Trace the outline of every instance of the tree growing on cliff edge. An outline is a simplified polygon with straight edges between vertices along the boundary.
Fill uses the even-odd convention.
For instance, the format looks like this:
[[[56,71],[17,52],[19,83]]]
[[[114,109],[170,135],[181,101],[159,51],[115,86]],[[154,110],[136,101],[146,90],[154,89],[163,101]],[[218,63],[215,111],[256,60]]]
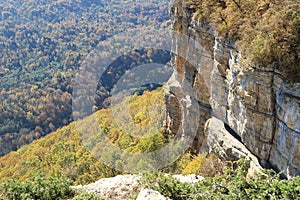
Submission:
[[[189,7],[195,11],[194,17],[201,23],[208,24],[217,29],[219,35],[235,42],[243,55],[247,56],[244,60],[245,63],[250,63],[260,67],[275,66],[290,82],[300,82],[300,6],[298,2],[290,0],[285,1],[275,0],[261,0],[257,1],[251,0],[246,1],[238,0],[187,0]]]

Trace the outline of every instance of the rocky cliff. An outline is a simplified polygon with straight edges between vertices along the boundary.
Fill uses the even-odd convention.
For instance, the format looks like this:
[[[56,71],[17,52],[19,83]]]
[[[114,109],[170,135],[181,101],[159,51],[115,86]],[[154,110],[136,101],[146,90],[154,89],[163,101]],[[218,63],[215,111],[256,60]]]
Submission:
[[[173,59],[174,73],[168,83],[168,88],[165,96],[168,115],[167,122],[170,130],[173,134],[190,135],[196,134],[192,149],[196,151],[208,149],[206,139],[205,124],[209,118],[214,117],[222,121],[229,132],[239,140],[255,155],[259,158],[260,163],[264,166],[270,166],[285,173],[288,178],[300,174],[300,83],[287,83],[280,72],[276,70],[276,66],[270,66],[263,69],[241,62],[241,55],[235,45],[218,36],[218,33],[212,28],[193,20],[193,11],[186,6],[184,1],[176,1],[171,9],[174,29],[177,33],[174,37],[174,54]],[[206,128],[215,128],[210,126]]]

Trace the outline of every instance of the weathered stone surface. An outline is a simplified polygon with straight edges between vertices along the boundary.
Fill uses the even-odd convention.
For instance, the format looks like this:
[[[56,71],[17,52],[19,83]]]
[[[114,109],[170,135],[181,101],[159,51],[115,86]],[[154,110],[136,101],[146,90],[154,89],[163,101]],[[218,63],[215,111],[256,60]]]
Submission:
[[[167,200],[167,198],[160,194],[158,191],[146,189],[142,189],[144,190],[141,190],[136,200]]]
[[[211,97],[210,102],[212,109],[213,115],[217,117],[223,121],[227,122],[227,118],[228,102],[227,103],[228,95],[228,89],[226,80],[221,76],[220,72],[216,69],[213,69],[211,77],[212,77],[211,81],[211,85],[220,86],[218,87],[211,87]]]
[[[299,157],[300,146],[299,133],[296,132],[290,129],[282,122],[278,120],[277,119],[277,123],[273,146],[270,157],[270,162],[280,170],[284,170],[285,174],[290,178],[294,176],[295,175],[300,175],[300,172],[299,168],[300,164]]]
[[[299,113],[300,107],[300,84],[293,84],[293,85],[282,82],[280,86],[278,85],[275,87],[277,88],[276,93],[276,111],[278,120],[282,121],[286,126],[295,131],[299,133],[300,133],[300,111]],[[280,77],[276,77],[277,80]],[[279,82],[281,81],[276,81]]]
[[[139,185],[138,180],[142,177],[138,175],[120,175],[115,177],[109,178],[104,178],[97,181],[88,185],[84,185],[84,186],[81,185],[73,187],[73,189],[78,190],[84,191],[88,193],[92,193],[102,198],[113,200],[120,200],[129,199],[133,198],[134,194],[139,192]]]
[[[193,88],[197,88],[197,90],[195,90],[195,97],[197,101],[202,102],[206,104],[209,104],[210,96],[210,92],[208,87],[203,78],[204,75],[203,72],[202,72],[195,74],[195,79]]]
[[[72,189],[86,192],[95,194],[95,195],[108,200],[123,200],[132,199],[138,195],[137,199],[144,200],[168,200],[157,191],[140,188],[143,186],[139,182],[141,175],[119,175],[111,178],[104,178],[97,181],[88,185],[84,185],[72,186]],[[204,179],[203,177],[196,175],[190,174],[192,175],[183,175],[177,174],[179,175],[172,175],[173,178],[177,179],[181,182],[191,183],[195,183]],[[165,174],[165,176],[169,176],[169,174]]]
[[[276,163],[276,167],[281,170],[284,170],[285,173],[289,178],[295,175],[300,175],[300,110],[300,84],[293,84],[293,85],[285,83],[279,76],[275,76],[276,100],[276,127],[274,139],[271,153],[270,157],[270,161],[272,164]]]
[[[174,21],[174,30],[178,32],[173,36],[173,50],[175,54],[172,61],[174,68],[174,73],[168,82],[165,94],[165,99],[168,112],[166,121],[170,132],[176,135],[180,135],[190,141],[191,145],[191,149],[197,151],[201,145],[204,139],[203,131],[205,122],[211,115],[211,111],[209,103],[210,99],[210,76],[212,68],[213,60],[211,57],[212,53],[212,49],[206,50],[202,46],[206,37],[208,44],[211,40],[208,39],[211,35],[202,30],[200,35],[199,32],[194,32],[196,34],[190,34],[197,30],[200,30],[190,27],[189,23],[191,11],[187,10],[183,11],[180,7],[186,7],[184,1],[177,1],[175,3],[173,19]]]
[[[236,160],[240,158],[245,158],[249,160],[250,160],[250,164],[251,168],[249,169],[249,173],[252,175],[260,172],[262,168],[261,167],[259,163],[257,158],[239,141],[231,135],[225,127],[223,122],[222,121],[218,119],[213,117],[206,122],[205,128],[206,142],[208,149],[209,152],[213,152],[218,155],[224,160]]]
[[[191,10],[187,9],[184,1],[175,1],[175,12],[173,16],[175,30],[187,37],[174,37],[174,45],[178,55],[173,57],[175,70],[173,80],[168,81],[170,86],[176,81],[177,89],[168,94],[179,99],[177,104],[167,106],[170,120],[169,129],[174,131],[173,124],[182,132],[193,131],[189,126],[185,131],[184,120],[199,119],[196,137],[193,148],[200,149],[205,137],[203,133],[204,123],[209,117],[213,116],[221,120],[226,124],[240,137],[243,144],[264,164],[273,166],[280,170],[284,170],[286,175],[293,176],[300,173],[300,104],[300,84],[288,84],[281,74],[272,65],[262,68],[257,67],[244,63],[242,57],[234,45],[217,36],[217,34],[206,26],[193,20]],[[188,96],[191,104],[187,110],[181,103],[181,99]],[[195,112],[196,104],[208,108],[204,115],[201,111]],[[180,120],[176,120],[172,113],[176,113],[176,107],[180,109]],[[201,48],[197,48],[200,44]]]
[[[175,174],[177,175],[172,175],[172,177],[178,179],[180,182],[185,183],[196,183],[204,179],[203,177],[198,175],[192,174],[187,175]]]

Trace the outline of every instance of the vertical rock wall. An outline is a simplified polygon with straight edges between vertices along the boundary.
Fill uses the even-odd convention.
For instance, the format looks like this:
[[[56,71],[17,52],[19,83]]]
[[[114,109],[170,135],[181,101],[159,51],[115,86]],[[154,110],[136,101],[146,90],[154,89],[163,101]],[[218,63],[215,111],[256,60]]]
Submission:
[[[205,138],[204,129],[205,122],[212,116],[218,118],[230,127],[253,154],[257,156],[263,165],[269,165],[285,172],[288,177],[300,174],[300,84],[288,84],[280,73],[272,66],[262,69],[250,67],[241,61],[240,55],[234,45],[227,42],[207,27],[196,23],[192,18],[192,11],[188,9],[183,1],[176,1],[172,10],[174,28],[178,33],[174,38],[174,50],[177,55],[173,56],[174,73],[168,83],[168,88],[166,92],[166,98],[169,128],[173,134],[186,134],[196,130],[196,138],[192,148],[196,151],[200,149]]]
[[[273,141],[269,161],[280,170],[284,170],[287,176],[291,177],[295,175],[300,175],[300,84],[289,84],[283,81],[279,75],[274,75],[274,83],[273,87],[275,88],[276,96],[276,103],[275,107],[276,111],[275,128],[274,140]]]
[[[204,29],[198,28],[194,28],[190,23],[190,15],[192,14],[189,10],[181,9],[185,6],[183,1],[177,1],[176,6],[172,7],[174,24],[174,31],[178,33],[173,35],[173,50],[174,54],[172,62],[175,69],[173,74],[168,83],[165,97],[168,113],[168,117],[167,121],[169,125],[169,130],[176,135],[181,135],[184,137],[196,137],[190,149],[197,151],[199,150],[204,140],[204,136],[203,132],[205,123],[211,116],[211,107],[209,103],[210,97],[210,75],[212,70],[213,64],[212,54],[213,36]],[[204,44],[205,45],[212,48],[208,49],[203,48]]]

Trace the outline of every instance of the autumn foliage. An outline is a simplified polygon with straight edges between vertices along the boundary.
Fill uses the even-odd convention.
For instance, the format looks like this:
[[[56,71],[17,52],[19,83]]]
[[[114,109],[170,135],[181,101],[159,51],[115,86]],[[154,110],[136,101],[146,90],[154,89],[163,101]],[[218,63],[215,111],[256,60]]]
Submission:
[[[72,110],[71,106],[73,86],[75,76],[84,59],[96,48],[98,44],[122,32],[145,26],[149,28],[160,25],[168,19],[167,8],[165,3],[159,1],[143,2],[128,2],[101,0],[102,1],[63,0],[56,1],[36,0],[18,1],[9,0],[0,2],[0,126],[0,155],[3,155],[49,133],[73,121],[71,114]],[[105,78],[113,82],[128,70],[133,62],[138,62],[135,55],[127,58],[131,63],[119,61],[115,63],[113,73]],[[103,102],[109,95],[109,87],[101,87],[96,94],[96,108],[103,108]],[[125,48],[120,44],[120,51],[126,54]],[[107,43],[108,46],[116,45]]]
[[[251,0],[188,0],[189,7],[195,11],[194,17],[202,23],[208,24],[218,30],[219,36],[223,37],[231,43],[234,42],[238,47],[244,57],[242,59],[245,67],[250,67],[259,68],[263,71],[265,67],[271,67],[280,72],[288,81],[300,81],[300,69],[299,65],[300,61],[300,6],[298,1],[290,0],[258,0],[260,1]]]
[[[72,180],[73,184],[83,184],[92,182],[104,177],[110,177],[122,173],[98,161],[88,149],[88,143],[86,137],[91,137],[87,139],[94,142],[93,149],[98,149],[105,148],[101,142],[95,143],[97,135],[101,134],[105,134],[108,140],[126,151],[137,152],[147,152],[156,150],[162,147],[166,141],[162,121],[160,117],[165,108],[163,100],[163,90],[159,89],[151,92],[146,92],[141,96],[135,95],[131,97],[127,97],[121,104],[114,106],[117,108],[103,109],[86,118],[81,121],[92,133],[94,125],[98,127],[99,132],[87,135],[81,135],[77,133],[83,126],[78,127],[75,122],[63,127],[41,139],[19,149],[18,151],[12,152],[0,158],[0,183],[7,179],[23,180],[32,180],[36,177],[40,176],[45,177],[65,177]],[[129,121],[139,128],[133,129],[128,129],[117,124],[114,116],[112,110],[113,109],[119,113],[124,106],[128,106],[130,112]],[[113,159],[114,152],[106,152],[106,156],[111,160],[112,164],[117,163],[122,159],[122,155],[114,155],[120,159]],[[158,128],[153,130],[153,125]],[[143,133],[143,137],[137,137]],[[138,163],[130,163],[135,165]]]

